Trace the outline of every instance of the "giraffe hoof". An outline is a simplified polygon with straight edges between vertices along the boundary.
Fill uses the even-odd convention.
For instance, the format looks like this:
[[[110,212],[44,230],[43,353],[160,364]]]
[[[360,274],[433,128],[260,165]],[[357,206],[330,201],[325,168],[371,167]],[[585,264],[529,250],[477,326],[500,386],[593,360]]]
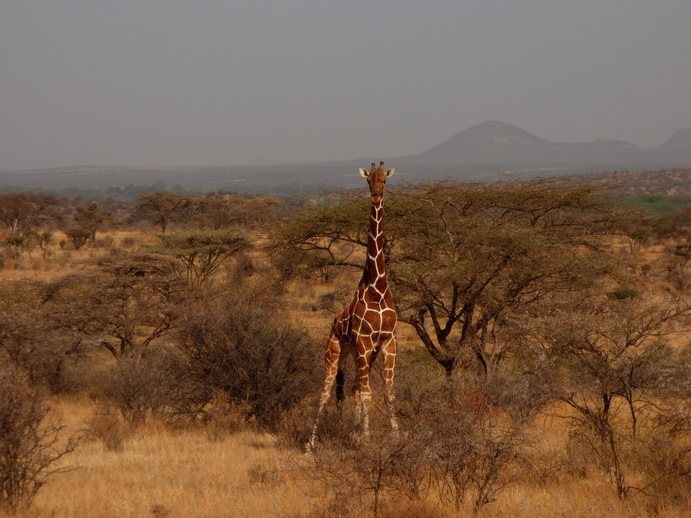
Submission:
[[[311,438],[305,445],[304,449],[304,453],[308,455],[313,454],[314,454],[315,449],[316,445],[316,441],[315,438]]]

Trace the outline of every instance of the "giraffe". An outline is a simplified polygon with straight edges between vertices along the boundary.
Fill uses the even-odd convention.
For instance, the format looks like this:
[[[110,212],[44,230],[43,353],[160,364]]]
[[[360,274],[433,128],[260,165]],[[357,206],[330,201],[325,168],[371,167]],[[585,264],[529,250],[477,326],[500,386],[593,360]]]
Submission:
[[[397,347],[396,328],[397,320],[392,293],[387,279],[384,255],[384,239],[382,227],[383,211],[382,202],[385,180],[394,174],[394,169],[383,170],[383,160],[377,168],[373,162],[370,171],[359,167],[359,172],[368,182],[372,202],[366,258],[363,274],[353,298],[335,317],[329,336],[325,354],[325,379],[317,416],[307,448],[308,452],[314,447],[317,436],[319,421],[335,382],[337,401],[344,400],[344,384],[343,365],[350,355],[354,355],[357,369],[356,412],[365,438],[369,432],[369,405],[372,395],[369,380],[370,369],[379,353],[383,354],[385,387],[385,398],[392,431],[396,432],[398,427],[394,411],[394,393],[393,386]]]

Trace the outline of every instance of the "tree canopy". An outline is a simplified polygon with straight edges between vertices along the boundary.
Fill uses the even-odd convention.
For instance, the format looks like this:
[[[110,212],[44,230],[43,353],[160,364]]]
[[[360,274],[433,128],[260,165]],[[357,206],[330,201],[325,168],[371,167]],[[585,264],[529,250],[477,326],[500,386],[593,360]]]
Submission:
[[[594,188],[555,181],[536,181],[485,185],[443,184],[424,186],[388,198],[385,202],[384,230],[387,241],[388,272],[392,282],[400,319],[412,325],[427,350],[448,373],[477,359],[486,374],[512,341],[503,334],[502,324],[506,319],[520,318],[523,308],[539,301],[549,292],[576,292],[594,282],[604,269],[600,253],[603,236],[612,232],[617,219],[614,210]],[[360,251],[366,244],[367,199],[306,212],[282,230],[276,240],[277,246],[291,250],[291,255],[283,258],[284,272],[292,274],[332,266],[362,267]]]

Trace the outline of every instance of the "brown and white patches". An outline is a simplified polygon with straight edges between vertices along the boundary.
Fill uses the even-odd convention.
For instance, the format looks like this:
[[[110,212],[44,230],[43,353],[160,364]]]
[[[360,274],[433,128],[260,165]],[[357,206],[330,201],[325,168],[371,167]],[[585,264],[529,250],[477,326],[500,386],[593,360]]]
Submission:
[[[385,399],[392,429],[396,431],[398,426],[394,411],[394,378],[397,347],[396,328],[397,320],[392,293],[388,282],[384,255],[383,210],[382,199],[386,180],[394,173],[394,169],[383,171],[384,161],[377,168],[373,162],[370,171],[360,167],[359,172],[368,182],[372,204],[369,229],[366,260],[362,278],[352,299],[335,317],[327,344],[325,359],[325,379],[316,421],[307,448],[308,452],[314,447],[317,436],[319,420],[328,401],[334,384],[339,379],[343,379],[342,369],[344,361],[353,352],[357,368],[356,413],[360,421],[363,435],[367,436],[369,429],[369,406],[372,395],[369,379],[371,367],[378,353],[382,353],[384,363]]]

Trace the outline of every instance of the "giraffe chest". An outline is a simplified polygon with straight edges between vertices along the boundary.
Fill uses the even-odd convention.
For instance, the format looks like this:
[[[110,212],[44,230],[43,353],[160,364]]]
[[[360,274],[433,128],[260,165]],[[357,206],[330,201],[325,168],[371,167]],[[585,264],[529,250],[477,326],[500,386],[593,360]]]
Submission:
[[[338,335],[342,338],[353,341],[363,338],[369,339],[375,342],[380,342],[390,338],[395,331],[397,320],[390,291],[386,291],[388,296],[373,296],[365,291],[359,291],[351,301],[337,317],[335,322]]]

